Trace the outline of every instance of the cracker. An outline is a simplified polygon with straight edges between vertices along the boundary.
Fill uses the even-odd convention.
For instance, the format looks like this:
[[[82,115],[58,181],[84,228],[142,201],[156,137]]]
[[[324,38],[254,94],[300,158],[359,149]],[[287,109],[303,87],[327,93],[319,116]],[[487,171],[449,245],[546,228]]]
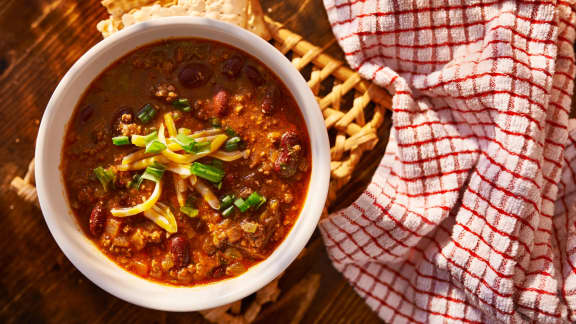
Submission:
[[[259,0],[249,0],[249,3],[247,11],[247,22],[245,28],[265,39],[270,40],[272,36],[269,31],[265,22],[264,18],[264,14],[261,6]]]
[[[159,3],[160,5],[167,6],[175,4],[178,0],[102,0],[101,3],[107,9],[108,13],[114,17],[119,17],[133,9],[137,9],[147,5],[151,5],[155,3]]]
[[[136,23],[149,20],[160,17],[177,16],[195,16],[206,17],[226,22],[231,23],[251,31],[256,34],[267,40],[271,37],[265,23],[263,13],[258,0],[103,0],[102,3],[107,9],[111,17],[98,23],[97,27],[104,37],[107,37],[118,30]]]

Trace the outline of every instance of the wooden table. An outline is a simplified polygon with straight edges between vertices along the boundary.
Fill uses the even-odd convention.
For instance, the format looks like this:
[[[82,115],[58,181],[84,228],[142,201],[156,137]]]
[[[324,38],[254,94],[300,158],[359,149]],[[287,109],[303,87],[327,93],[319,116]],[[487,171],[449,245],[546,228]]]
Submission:
[[[71,65],[86,51],[102,39],[95,27],[97,22],[107,16],[97,0],[4,0],[0,10],[0,137],[2,141],[0,150],[0,322],[27,323],[151,322],[190,323],[205,323],[204,319],[197,313],[172,313],[149,310],[132,305],[110,295],[91,283],[67,260],[53,240],[38,209],[21,201],[9,188],[10,180],[16,175],[22,176],[34,152],[34,143],[42,113],[56,85]],[[377,317],[331,265],[317,232],[309,245],[307,255],[290,267],[280,283],[281,289],[286,290],[301,280],[317,273],[321,279],[320,287],[311,306],[304,315],[302,322],[351,323],[379,322]],[[263,0],[262,4],[266,13],[319,46],[329,43],[333,38],[321,0]],[[354,181],[344,189],[347,197],[336,204],[343,207],[363,189],[383,151],[386,141],[382,141],[359,168]],[[259,322],[289,323],[299,303],[288,303],[283,308],[270,311],[265,309],[259,318]],[[338,46],[332,45],[328,50],[333,56],[343,58]]]

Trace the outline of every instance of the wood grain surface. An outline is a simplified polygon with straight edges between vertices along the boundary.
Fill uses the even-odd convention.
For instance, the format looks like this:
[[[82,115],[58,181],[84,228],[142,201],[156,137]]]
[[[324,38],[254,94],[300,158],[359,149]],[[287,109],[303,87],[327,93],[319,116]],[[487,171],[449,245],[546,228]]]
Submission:
[[[102,38],[95,28],[97,22],[107,16],[97,0],[3,0],[0,10],[0,133],[2,140],[0,153],[0,323],[132,323],[206,323],[198,313],[169,313],[140,308],[113,297],[90,282],[66,259],[52,238],[39,210],[21,201],[9,188],[10,181],[15,175],[23,176],[34,153],[34,143],[42,113],[53,91],[64,74],[79,57]],[[303,315],[301,323],[377,323],[379,319],[330,264],[319,236],[316,232],[308,246],[306,255],[291,266],[279,284],[284,292],[304,279],[319,275],[320,287],[311,305]],[[264,11],[275,20],[286,23],[288,27],[318,46],[328,44],[333,38],[321,0],[261,0]],[[345,206],[361,192],[369,180],[385,148],[388,125],[384,125],[379,145],[364,158],[351,183],[344,188],[333,208]],[[258,321],[262,323],[289,323],[297,310],[298,303],[295,297],[295,303],[285,303],[280,307],[265,307]],[[341,50],[334,44],[327,51],[334,56],[342,58]]]

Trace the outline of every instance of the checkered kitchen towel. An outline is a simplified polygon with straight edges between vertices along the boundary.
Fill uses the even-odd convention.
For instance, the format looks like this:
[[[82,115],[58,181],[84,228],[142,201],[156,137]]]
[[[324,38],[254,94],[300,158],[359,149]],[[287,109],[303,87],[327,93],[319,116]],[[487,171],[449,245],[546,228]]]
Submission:
[[[370,306],[387,322],[557,322],[576,321],[576,134],[576,124],[569,120],[575,73],[574,50],[576,6],[572,1],[406,0],[324,0],[332,28],[351,65],[365,77],[388,89],[393,95],[393,128],[386,153],[370,185],[354,204],[322,221],[321,228],[332,261]]]

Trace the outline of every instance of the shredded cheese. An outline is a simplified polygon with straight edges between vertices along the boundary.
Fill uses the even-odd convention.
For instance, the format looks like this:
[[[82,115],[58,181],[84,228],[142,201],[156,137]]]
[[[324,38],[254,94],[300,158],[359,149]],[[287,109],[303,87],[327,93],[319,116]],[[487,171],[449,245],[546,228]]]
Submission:
[[[164,115],[164,119],[168,133],[170,137],[175,137],[177,134],[177,130],[171,113],[167,113],[165,114]]]
[[[156,205],[152,206],[152,208],[144,211],[144,216],[149,219],[169,233],[175,233],[178,231],[177,227],[177,223],[175,218],[169,207],[161,203],[157,203]]]
[[[117,170],[122,171],[126,171],[141,170],[156,163],[164,164],[169,163],[169,160],[162,156],[156,155],[158,156],[154,156],[150,157],[131,163],[127,164],[123,164],[116,166]]]
[[[249,150],[239,151],[228,152],[219,150],[211,154],[212,157],[222,160],[227,162],[236,160],[242,158],[248,158],[250,152]]]
[[[208,186],[198,179],[197,178],[194,184],[191,183],[192,185],[201,195],[208,203],[213,209],[218,210],[220,209],[220,202],[213,192],[212,192]]]
[[[143,212],[153,207],[156,203],[160,197],[162,189],[161,188],[161,181],[155,183],[156,184],[153,192],[147,200],[140,204],[131,207],[121,208],[114,208],[110,210],[111,214],[116,217],[123,217],[132,216]]]

